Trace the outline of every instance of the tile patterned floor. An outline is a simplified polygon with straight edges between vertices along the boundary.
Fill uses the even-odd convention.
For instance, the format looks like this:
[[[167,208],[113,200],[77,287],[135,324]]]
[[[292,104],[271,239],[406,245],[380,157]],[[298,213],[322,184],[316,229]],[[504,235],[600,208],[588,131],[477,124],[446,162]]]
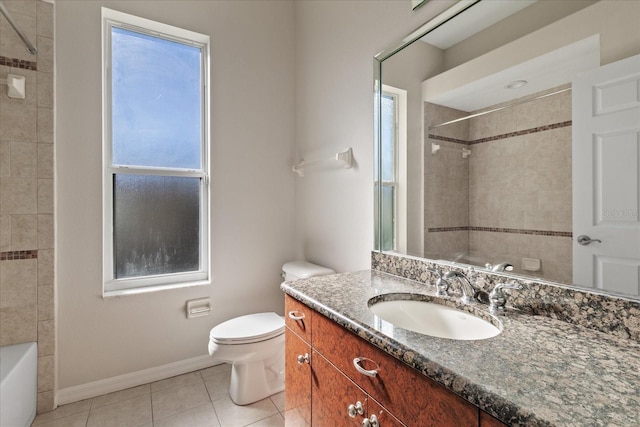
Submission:
[[[231,369],[230,365],[224,364],[187,374],[61,406],[54,411],[37,416],[32,425],[34,427],[247,427],[284,427],[284,392],[247,406],[236,406],[229,398],[228,391]]]

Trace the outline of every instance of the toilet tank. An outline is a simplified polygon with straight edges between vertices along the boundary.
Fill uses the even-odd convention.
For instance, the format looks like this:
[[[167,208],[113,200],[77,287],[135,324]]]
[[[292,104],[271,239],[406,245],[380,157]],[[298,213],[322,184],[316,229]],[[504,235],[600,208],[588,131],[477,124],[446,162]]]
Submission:
[[[282,268],[282,276],[285,281],[291,281],[303,278],[332,274],[336,273],[331,269],[308,262],[304,261],[292,261],[284,264]]]

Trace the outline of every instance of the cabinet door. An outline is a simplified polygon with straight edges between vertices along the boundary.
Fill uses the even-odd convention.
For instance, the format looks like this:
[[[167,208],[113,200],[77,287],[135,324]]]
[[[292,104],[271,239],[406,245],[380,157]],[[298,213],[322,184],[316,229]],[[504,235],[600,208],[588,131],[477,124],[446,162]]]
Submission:
[[[367,396],[358,386],[346,377],[332,365],[322,356],[314,351],[312,357],[312,425],[320,427],[329,426],[361,426],[362,421],[367,413]],[[353,418],[348,415],[348,405],[355,405],[361,402],[363,415],[358,414]]]
[[[407,425],[447,427],[477,427],[479,417],[477,408],[460,397],[358,337],[334,322],[315,312],[313,320],[313,348],[325,356],[347,376]],[[355,357],[361,359],[360,366],[367,370],[377,370],[377,376],[367,376],[357,370],[354,364]]]
[[[306,360],[310,361],[311,353],[310,345],[305,342],[299,337],[287,328],[285,334],[285,426],[290,427],[311,426],[311,365]],[[298,363],[298,355],[303,357],[302,363]],[[305,354],[309,359],[304,359]]]

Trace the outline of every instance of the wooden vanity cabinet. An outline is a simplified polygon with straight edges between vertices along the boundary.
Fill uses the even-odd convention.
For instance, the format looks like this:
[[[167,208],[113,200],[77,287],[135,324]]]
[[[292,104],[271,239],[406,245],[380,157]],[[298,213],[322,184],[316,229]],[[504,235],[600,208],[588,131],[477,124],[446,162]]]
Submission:
[[[313,338],[312,347],[328,359],[349,378],[361,387],[369,395],[379,402],[385,410],[396,416],[400,421],[408,425],[471,427],[477,427],[479,423],[479,412],[478,408],[431,380],[393,358],[317,312],[312,319]],[[374,378],[358,371],[354,363],[354,358],[359,358],[361,367],[366,370],[376,370],[377,374]]]
[[[502,423],[453,393],[348,331],[339,325],[287,295],[285,299],[286,335],[285,378],[285,425],[289,427],[310,426],[318,427],[333,426],[361,426],[364,419],[376,415],[380,427],[420,426],[455,427],[506,427]],[[358,401],[362,404],[363,414],[352,418],[348,414],[349,405],[356,405]],[[374,378],[358,372],[354,364],[354,358],[359,358],[362,369],[378,371]],[[303,356],[303,363],[298,363],[298,356]]]

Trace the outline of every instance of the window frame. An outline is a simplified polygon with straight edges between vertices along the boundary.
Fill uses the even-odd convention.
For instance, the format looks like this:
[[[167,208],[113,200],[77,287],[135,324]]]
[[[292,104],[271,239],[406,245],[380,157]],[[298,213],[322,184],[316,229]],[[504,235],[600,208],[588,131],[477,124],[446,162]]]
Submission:
[[[394,150],[393,181],[386,181],[378,176],[378,182],[384,187],[394,188],[393,204],[392,208],[394,217],[393,224],[392,248],[383,251],[388,252],[398,252],[405,253],[407,248],[407,215],[408,211],[407,192],[407,121],[407,90],[387,85],[382,85],[380,96],[385,96],[393,99],[394,107]],[[384,241],[382,223],[383,218],[379,218],[380,245]],[[380,210],[380,215],[383,215],[384,208]],[[382,159],[384,153],[378,153]],[[384,200],[380,200],[381,207]],[[382,120],[382,114],[379,119]]]
[[[102,7],[102,140],[103,176],[102,181],[103,205],[103,297],[138,293],[200,285],[210,284],[209,252],[210,244],[210,198],[209,165],[210,140],[209,123],[210,99],[209,95],[210,75],[210,40],[209,36]],[[201,164],[199,169],[120,165],[113,164],[112,127],[112,77],[111,72],[112,56],[111,33],[115,27],[199,48],[201,52],[201,92],[202,96],[201,115]],[[196,271],[115,279],[114,226],[114,193],[113,188],[115,175],[135,175],[200,178],[199,264],[200,268]]]

